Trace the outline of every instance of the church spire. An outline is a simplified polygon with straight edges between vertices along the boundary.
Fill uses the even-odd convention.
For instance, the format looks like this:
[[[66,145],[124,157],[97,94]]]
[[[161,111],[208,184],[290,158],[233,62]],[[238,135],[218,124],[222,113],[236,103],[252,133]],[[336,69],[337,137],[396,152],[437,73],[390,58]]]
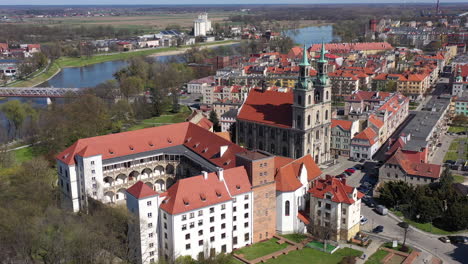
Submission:
[[[321,53],[319,62],[326,62],[325,55],[327,52],[325,48],[325,45],[323,41],[322,42]]]
[[[302,62],[298,65],[303,66],[310,66],[308,59],[306,46],[304,43],[303,48],[303,57]]]

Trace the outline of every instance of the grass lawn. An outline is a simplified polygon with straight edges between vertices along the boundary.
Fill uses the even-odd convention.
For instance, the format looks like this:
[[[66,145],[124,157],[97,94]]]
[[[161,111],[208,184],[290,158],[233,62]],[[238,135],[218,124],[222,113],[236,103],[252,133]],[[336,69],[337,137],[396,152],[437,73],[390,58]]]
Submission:
[[[37,154],[35,152],[32,147],[28,147],[24,148],[17,150],[14,151],[15,158],[15,162],[19,164],[26,161],[33,159]]]
[[[444,163],[447,160],[452,160],[456,161],[458,158],[458,152],[454,151],[448,151],[445,156],[444,159]]]
[[[147,119],[141,121],[137,124],[128,128],[127,131],[131,131],[146,128],[164,125],[176,123],[185,122],[186,118],[190,115],[191,112],[189,108],[184,106],[181,106],[180,112],[175,114],[174,113],[170,113],[162,115],[158,117],[154,117]]]
[[[465,177],[461,175],[456,174],[452,174],[455,183],[463,183],[465,181]]]
[[[387,248],[394,249],[400,251],[401,251],[402,245],[403,244],[398,243],[398,246],[395,248],[392,247],[392,242],[387,242],[382,245],[382,246]],[[412,248],[407,245],[406,244],[407,248],[408,246],[409,252],[406,253],[411,253],[413,250],[413,248]]]
[[[468,130],[467,128],[459,126],[450,126],[448,130],[448,132],[454,133],[463,132],[467,130]]]
[[[249,247],[245,247],[234,252],[237,254],[243,254],[245,259],[249,260],[252,260],[272,253],[283,249],[289,246],[289,244],[285,243],[281,244],[275,243],[279,240],[275,238],[262,242],[256,243]]]
[[[303,240],[307,238],[308,237],[302,234],[286,234],[288,235],[283,235],[281,236],[291,241],[298,243],[302,242]]]
[[[366,264],[380,264],[384,257],[388,255],[389,252],[388,252],[384,250],[380,249],[377,251],[371,256],[369,258],[365,263]]]
[[[307,244],[307,245],[315,248],[322,249],[324,248],[324,244],[321,242],[317,241],[313,241]],[[333,251],[336,247],[330,244],[326,244],[326,251],[329,252]]]
[[[402,212],[392,209],[390,209],[390,211],[399,217],[403,218],[403,220],[414,227],[415,227],[426,232],[439,235],[449,235],[458,233],[463,231],[452,232],[441,229],[434,226],[429,223],[419,223],[406,218],[404,216]],[[464,177],[460,175],[456,175],[460,177],[455,177],[455,175],[454,174],[455,182],[461,181],[459,180],[464,180]],[[390,245],[389,248],[391,248],[391,243],[389,241]],[[384,246],[388,244],[387,242]]]
[[[54,76],[56,74],[61,70],[60,66],[56,63],[54,61],[47,70],[40,74],[34,75],[33,77],[26,80],[21,80],[13,83],[7,86],[18,87],[33,87],[38,85],[46,81],[50,78]]]
[[[459,142],[460,144],[460,139],[456,139],[452,141],[449,147],[449,150],[452,151],[456,151],[458,150]]]
[[[333,254],[323,252],[310,248],[306,247],[301,250],[293,251],[286,255],[282,255],[276,259],[270,259],[265,263],[274,264],[308,264],[312,263],[329,264],[336,264],[340,262],[344,257],[349,256],[353,256],[358,257],[362,255],[363,252],[349,248],[343,248],[338,250]]]

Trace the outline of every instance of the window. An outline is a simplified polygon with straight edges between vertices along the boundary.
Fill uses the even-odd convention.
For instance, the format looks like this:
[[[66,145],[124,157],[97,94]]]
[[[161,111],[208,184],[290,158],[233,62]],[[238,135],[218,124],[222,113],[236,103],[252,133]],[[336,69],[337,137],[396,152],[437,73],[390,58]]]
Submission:
[[[194,222],[190,222],[190,228],[194,228],[195,227],[195,223]]]
[[[307,124],[309,127],[311,123],[311,119],[310,115],[308,115],[307,120]]]
[[[325,208],[328,210],[332,209],[331,208],[331,204],[326,203]]]
[[[214,213],[214,207],[211,207],[210,209],[210,213]]]
[[[91,161],[91,165],[94,165],[95,163],[95,161]]]
[[[342,214],[345,215],[346,215],[346,209],[342,209]]]
[[[151,239],[153,237],[153,233],[152,232],[148,234]]]
[[[322,206],[321,201],[318,201],[318,207],[321,207]]]
[[[236,212],[237,211],[237,207],[235,205],[233,208],[233,212]]]
[[[233,237],[233,244],[236,245],[237,245],[238,241],[238,238],[237,237]]]
[[[151,206],[152,202],[151,204],[151,201],[148,201],[147,204],[147,206]]]
[[[204,225],[203,224],[203,220],[199,220],[198,222],[198,226]]]
[[[346,224],[346,219],[344,218],[342,218],[342,224]]]
[[[244,236],[244,241],[249,241],[249,237],[250,237],[249,233],[245,233]]]
[[[311,102],[311,95],[309,95],[308,98],[308,103],[310,106]]]
[[[202,216],[203,215],[203,211],[201,210],[198,211],[198,216]]]
[[[213,236],[211,237],[210,238],[210,242],[214,242],[215,241],[215,237]]]
[[[249,223],[247,222],[246,223],[245,221],[244,226],[246,229],[249,225]]]
[[[187,229],[187,225],[185,224],[183,225],[182,226],[182,231],[186,230]]]
[[[233,203],[236,203],[237,199],[235,198],[233,198]]]
[[[225,210],[226,209],[226,205],[224,204],[221,205],[221,210]]]
[[[164,223],[164,229],[167,229],[167,223]]]
[[[325,214],[325,218],[329,219],[330,217],[330,213],[326,212]]]
[[[221,219],[225,219],[226,217],[226,215],[225,214],[221,214]]]
[[[244,198],[244,200],[248,200],[249,199],[249,195],[245,195]]]
[[[152,228],[153,224],[152,223],[148,223],[148,228]]]
[[[221,236],[222,239],[226,238],[226,233],[222,233]]]
[[[199,236],[203,235],[203,230],[199,230],[198,233]]]
[[[235,224],[233,227],[233,231],[236,231],[237,230],[237,226]]]
[[[199,244],[198,242],[199,246],[201,246],[203,245],[203,240],[199,240]]]
[[[248,209],[249,208],[249,204],[247,203],[245,204],[244,205],[244,209]]]
[[[154,251],[150,251],[149,254],[150,256],[154,256]]]
[[[148,213],[147,215],[149,219],[150,218],[152,217],[152,213]]]
[[[248,218],[249,216],[248,212],[247,214],[246,212],[244,215],[244,218]]]
[[[237,220],[237,216],[233,216],[233,221],[236,221]]]
[[[167,216],[165,212],[163,215],[164,220],[165,219],[167,219]]]
[[[182,221],[183,221],[187,220],[187,216],[186,215],[182,215]]]
[[[190,245],[191,244],[186,244],[186,250],[187,250],[191,248]]]
[[[214,217],[210,217],[210,223],[214,222]]]
[[[95,170],[90,171],[93,173],[91,174],[95,174]]]
[[[214,227],[210,227],[210,232],[214,232],[215,228]]]
[[[190,234],[186,234],[185,237],[186,240],[190,239]]]
[[[149,243],[149,247],[151,248],[154,247],[154,243]]]
[[[321,216],[321,210],[318,210],[317,213],[318,216]]]
[[[222,225],[221,223],[221,229],[225,229],[226,225],[224,222]]]
[[[167,239],[168,237],[167,233],[165,231],[164,236],[164,238]]]
[[[194,218],[194,212],[192,212],[191,214],[190,212],[190,217],[191,219]]]
[[[302,103],[302,97],[299,95],[298,94],[297,101],[300,106]]]
[[[290,203],[291,202],[287,201],[285,203],[285,216],[289,216],[290,214]]]

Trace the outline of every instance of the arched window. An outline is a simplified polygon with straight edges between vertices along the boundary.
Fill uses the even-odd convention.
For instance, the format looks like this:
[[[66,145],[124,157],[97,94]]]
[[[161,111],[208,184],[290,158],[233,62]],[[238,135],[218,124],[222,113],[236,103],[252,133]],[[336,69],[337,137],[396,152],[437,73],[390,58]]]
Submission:
[[[285,216],[289,216],[290,214],[290,203],[291,202],[287,201],[285,203]]]
[[[311,95],[309,95],[308,98],[308,104],[311,105],[312,104],[311,99]]]
[[[298,105],[301,105],[302,103],[302,99],[301,95],[298,95],[297,100]]]
[[[297,127],[300,128],[301,126],[301,117],[299,114],[297,117],[297,121],[296,124],[297,122]]]
[[[328,110],[326,110],[325,113],[325,120],[328,120]]]
[[[316,139],[319,139],[320,135],[319,131],[316,131]]]
[[[326,91],[326,100],[330,99],[329,98],[329,93],[330,92]]]
[[[320,111],[317,111],[316,116],[316,121],[317,123],[320,122]]]
[[[315,95],[315,99],[314,97],[315,103],[316,103],[320,101],[320,92],[316,92]]]

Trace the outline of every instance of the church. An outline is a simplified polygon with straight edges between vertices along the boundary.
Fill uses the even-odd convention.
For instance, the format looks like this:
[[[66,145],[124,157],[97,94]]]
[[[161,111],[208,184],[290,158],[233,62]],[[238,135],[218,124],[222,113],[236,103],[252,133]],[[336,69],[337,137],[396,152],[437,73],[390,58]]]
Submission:
[[[240,110],[237,118],[236,131],[236,144],[252,149],[259,149],[274,154],[297,159],[310,153],[317,164],[322,164],[330,160],[331,106],[331,87],[327,72],[327,65],[325,45],[322,43],[321,54],[317,64],[317,73],[315,77],[310,76],[311,65],[308,60],[306,51],[304,52],[302,61],[299,65],[300,71],[297,83],[293,90],[287,89],[270,90],[265,88],[259,89],[252,89]]]

